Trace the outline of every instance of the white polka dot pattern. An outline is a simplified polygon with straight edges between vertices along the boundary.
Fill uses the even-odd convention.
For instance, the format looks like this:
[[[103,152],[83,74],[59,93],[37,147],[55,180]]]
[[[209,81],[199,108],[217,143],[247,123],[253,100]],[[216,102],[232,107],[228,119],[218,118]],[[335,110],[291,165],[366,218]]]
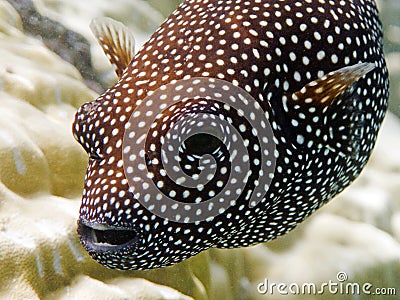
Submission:
[[[186,0],[160,27],[136,54],[128,66],[124,63],[119,65],[120,80],[96,100],[82,106],[77,113],[73,127],[74,135],[90,155],[83,193],[78,230],[82,243],[92,257],[109,268],[130,269],[150,269],[174,264],[211,247],[228,248],[247,246],[273,239],[286,233],[349,185],[359,174],[369,158],[387,107],[388,91],[388,75],[382,49],[382,30],[374,0],[343,1],[339,0],[270,1],[266,0]],[[244,109],[228,105],[223,96],[204,97],[200,95],[180,98],[179,83],[197,79],[218,80],[239,88],[255,99],[260,109],[248,104]],[[205,220],[201,218],[204,208],[198,211],[199,219],[195,218],[197,209],[190,212],[193,220],[176,212],[202,205],[220,193],[224,193],[222,202],[227,206],[211,207],[215,215]],[[239,171],[233,159],[240,159],[249,166],[245,184],[237,189],[225,188]],[[118,49],[108,49],[102,45],[107,54],[116,61],[123,61]],[[256,206],[248,205],[253,192],[259,185],[264,195],[255,197]],[[179,202],[169,205],[155,202],[159,194]],[[215,130],[213,135],[202,133],[191,135],[187,131],[196,128]],[[156,94],[171,85],[177,89],[175,94]],[[230,151],[229,141],[240,145],[240,152]],[[138,173],[146,175],[146,180],[133,181]],[[167,218],[159,216],[174,209],[176,213]],[[258,112],[264,113],[266,123],[259,119]],[[178,142],[169,148],[168,138]],[[107,46],[121,48],[116,41]],[[268,177],[266,189],[261,182]],[[153,193],[146,193],[152,184]],[[273,161],[275,165],[272,174],[270,168]],[[269,129],[274,137],[269,139]]]
[[[124,169],[132,194],[143,206],[156,215],[164,219],[182,223],[193,223],[211,219],[219,215],[235,204],[235,198],[240,198],[241,194],[246,191],[246,199],[251,207],[255,207],[267,192],[274,177],[276,158],[276,147],[271,126],[259,103],[243,90],[223,80],[199,77],[185,80],[180,80],[162,87],[143,100],[142,105],[146,110],[160,112],[156,115],[151,113],[143,116],[133,114],[125,127],[123,155]],[[209,189],[214,178],[219,178],[218,170],[224,165],[223,160],[224,152],[227,152],[227,161],[231,171],[222,190]],[[200,173],[186,174],[197,167],[188,161],[189,157],[198,162]],[[249,177],[254,171],[257,184],[251,188],[247,185]],[[249,140],[241,134],[248,133],[251,128],[252,139],[256,141],[250,145]],[[188,142],[191,138],[197,140],[196,149]],[[161,171],[165,172],[162,178],[153,181]],[[169,125],[164,129],[156,125],[164,125],[168,119]],[[136,149],[148,149],[135,155]],[[243,123],[235,124],[234,120],[242,119]],[[213,147],[209,144],[215,140],[219,142]],[[187,161],[182,171],[181,164],[182,160]],[[182,196],[186,200],[180,203]],[[158,122],[162,117],[164,122]],[[142,111],[140,105],[137,110]],[[203,139],[204,144],[198,142]],[[196,195],[193,198],[193,189]],[[195,156],[193,152],[198,152]]]

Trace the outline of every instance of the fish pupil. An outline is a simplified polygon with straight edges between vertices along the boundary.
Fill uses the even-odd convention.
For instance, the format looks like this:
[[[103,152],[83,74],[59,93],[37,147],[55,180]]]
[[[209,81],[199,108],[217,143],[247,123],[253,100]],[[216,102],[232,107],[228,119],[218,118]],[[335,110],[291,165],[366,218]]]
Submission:
[[[210,154],[216,151],[222,144],[222,142],[216,137],[212,135],[204,133],[199,133],[194,135],[193,135],[186,139],[184,144],[187,151],[189,153],[193,155],[199,155]]]
[[[200,133],[193,135],[186,139],[185,142],[185,147],[188,153],[192,154],[193,155],[199,155],[210,154],[216,151],[221,146],[222,142],[216,137],[210,134],[203,133]]]
[[[199,175],[202,171],[200,160],[207,155],[211,155],[214,159],[215,164],[216,162],[215,168],[218,164],[218,168],[225,166],[230,169],[228,162],[229,153],[228,150],[221,140],[213,135],[209,133],[198,133],[189,137],[185,140],[183,144],[180,148],[180,165],[183,170],[188,176],[192,176],[195,174]],[[210,164],[207,168],[213,168]]]

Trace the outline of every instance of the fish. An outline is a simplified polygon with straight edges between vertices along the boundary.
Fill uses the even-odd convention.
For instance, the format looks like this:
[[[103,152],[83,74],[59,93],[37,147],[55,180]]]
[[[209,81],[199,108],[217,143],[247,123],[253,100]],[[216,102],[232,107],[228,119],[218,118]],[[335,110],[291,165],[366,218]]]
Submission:
[[[382,27],[375,0],[338,0],[276,1],[184,0],[135,54],[134,37],[122,23],[107,18],[95,19],[90,26],[105,53],[116,69],[118,81],[95,100],[84,104],[77,111],[72,128],[74,137],[88,153],[89,159],[85,177],[77,231],[82,245],[93,259],[109,268],[125,270],[141,270],[165,267],[178,263],[210,248],[231,248],[246,247],[272,240],[287,233],[351,184],[364,168],[371,154],[388,105],[389,82],[383,49]]]

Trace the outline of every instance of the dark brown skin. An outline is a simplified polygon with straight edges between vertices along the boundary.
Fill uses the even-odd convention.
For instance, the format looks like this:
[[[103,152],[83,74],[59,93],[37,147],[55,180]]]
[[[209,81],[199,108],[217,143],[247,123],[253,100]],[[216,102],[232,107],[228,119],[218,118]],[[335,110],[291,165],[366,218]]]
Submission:
[[[211,247],[230,248],[247,246],[270,240],[286,233],[349,185],[359,174],[368,160],[387,107],[388,91],[388,75],[382,50],[382,31],[374,1],[330,1],[323,4],[289,1],[243,1],[186,1],[168,18],[134,57],[127,67],[122,63],[116,69],[122,75],[117,84],[94,101],[81,107],[76,116],[73,134],[90,155],[78,225],[81,242],[93,258],[110,268],[129,269],[146,269],[162,267],[179,262]],[[215,161],[215,176],[206,184],[187,187],[172,180],[171,173],[166,176],[164,171],[174,160],[164,161],[162,155],[162,138],[181,120],[184,124],[172,142],[176,142],[191,126],[189,120],[199,125],[201,112],[212,115],[220,122],[225,119],[239,134],[237,155],[231,159],[232,149],[222,143],[233,136],[228,133],[218,141],[210,134],[194,136],[191,140],[183,138],[179,165],[188,176],[200,173],[201,155],[210,154]],[[208,219],[208,214],[215,212],[216,206],[184,220],[185,210],[179,211],[175,218],[166,218],[155,212],[161,209],[157,197],[162,195],[193,207],[209,200],[225,188],[230,192],[221,194],[222,203],[228,203],[228,208]],[[255,101],[260,109],[250,101],[241,111],[234,106],[225,107],[229,97],[206,98],[202,93],[174,101],[174,95],[185,95],[176,85],[190,84],[196,90],[194,77],[208,83],[210,92],[219,85],[235,95],[242,93]],[[118,35],[104,34],[101,44],[112,61],[124,61],[131,53],[110,37]],[[232,188],[229,173],[235,178],[245,171],[235,171],[245,157],[251,172],[241,189]],[[249,197],[256,193],[259,183],[269,177],[270,181],[253,206],[249,204]],[[130,173],[129,166],[138,162],[143,165],[144,172],[151,173],[153,179],[139,177],[139,168]],[[141,143],[140,123],[145,124],[145,140]],[[155,192],[149,192],[153,181],[160,188]],[[250,114],[259,112],[263,115],[252,119]],[[254,136],[253,125],[261,126]],[[268,169],[267,161],[272,161],[273,169]],[[204,220],[193,220],[203,214]],[[146,201],[157,204],[148,207]]]

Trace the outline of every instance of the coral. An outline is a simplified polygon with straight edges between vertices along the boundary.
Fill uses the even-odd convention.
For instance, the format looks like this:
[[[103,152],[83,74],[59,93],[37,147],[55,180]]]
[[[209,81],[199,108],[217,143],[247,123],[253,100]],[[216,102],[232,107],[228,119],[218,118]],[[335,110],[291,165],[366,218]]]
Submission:
[[[148,281],[135,278],[136,273],[109,271],[89,258],[77,240],[76,227],[83,178],[87,162],[87,155],[74,140],[71,133],[71,124],[76,108],[84,102],[95,98],[96,94],[86,87],[79,72],[48,49],[40,42],[25,35],[22,30],[22,23],[17,13],[7,1],[0,1],[1,28],[0,67],[0,222],[0,299],[33,299],[46,298],[50,299],[67,297],[86,298],[88,291],[85,286],[89,287],[93,297],[97,294],[112,299],[126,298],[131,299],[188,299],[184,295],[170,288],[158,286]],[[200,299],[205,292],[202,282],[207,278],[207,272],[197,271],[201,279],[192,274],[190,262],[172,270],[164,270],[157,274],[150,272],[142,276],[156,278]]]
[[[98,95],[86,87],[77,69],[46,48],[42,42],[24,34],[21,18],[7,1],[0,1],[0,263],[0,299],[191,299],[281,299],[280,294],[264,295],[257,292],[257,286],[266,279],[278,283],[325,282],[336,279],[337,272],[346,272],[349,277],[346,282],[370,282],[375,287],[397,287],[400,279],[400,158],[398,154],[400,121],[390,113],[386,118],[371,160],[359,179],[338,197],[289,234],[269,243],[245,249],[223,250],[213,249],[172,267],[148,271],[124,272],[106,269],[91,259],[85,252],[77,239],[76,228],[81,190],[88,156],[72,138],[71,125],[76,108],[84,102],[94,99]],[[62,23],[67,18],[84,6],[83,11],[70,21],[89,39],[88,25],[76,20],[86,13],[89,19],[96,14],[110,15],[122,21],[138,2],[119,1],[111,8],[105,8],[108,1],[99,1],[94,12],[89,11],[90,1],[48,1],[39,5],[44,13],[60,16]],[[286,295],[284,299],[331,299],[331,294],[318,295]],[[92,49],[97,48],[103,58],[101,51],[93,39]],[[370,299],[368,295],[361,294],[357,299]],[[342,299],[351,299],[353,295],[340,295]],[[157,13],[150,20],[162,20]],[[105,63],[100,68],[112,68]]]
[[[47,47],[67,61],[76,66],[88,84],[94,89],[101,91],[101,88],[95,80],[96,75],[92,67],[90,57],[90,44],[83,36],[73,31],[68,29],[60,23],[40,14],[36,9],[34,3],[30,0],[7,0],[17,11],[20,15],[22,20],[24,31],[29,34],[42,40]]]

